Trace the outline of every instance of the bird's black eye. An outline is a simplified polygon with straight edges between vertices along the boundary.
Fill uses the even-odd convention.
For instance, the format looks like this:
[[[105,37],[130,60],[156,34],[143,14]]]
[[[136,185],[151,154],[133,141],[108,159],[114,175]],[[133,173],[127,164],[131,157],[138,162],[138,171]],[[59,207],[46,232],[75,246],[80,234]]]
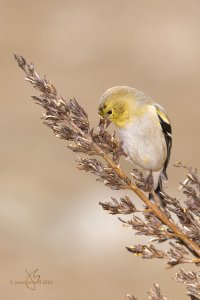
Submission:
[[[110,110],[106,113],[109,115],[113,114],[112,113],[112,110]]]

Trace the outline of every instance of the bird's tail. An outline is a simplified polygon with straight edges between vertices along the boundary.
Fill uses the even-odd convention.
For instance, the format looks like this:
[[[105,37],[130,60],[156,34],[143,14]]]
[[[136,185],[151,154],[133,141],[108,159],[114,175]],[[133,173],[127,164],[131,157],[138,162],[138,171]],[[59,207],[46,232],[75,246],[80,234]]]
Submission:
[[[157,197],[157,199],[159,203],[160,206],[163,207],[165,206],[164,201],[163,192],[162,194],[163,190],[163,185],[162,183],[163,177],[163,173],[158,172],[160,173],[158,175],[157,171],[154,177],[153,175],[154,179],[154,191]],[[150,192],[149,197],[149,199],[152,200],[154,198],[152,194]],[[165,179],[167,177],[165,176],[164,176]]]
[[[161,207],[165,207],[164,198],[162,191],[163,192],[162,178],[160,175],[160,179],[159,177],[157,188],[155,190],[155,194],[157,195],[159,202],[159,203]]]

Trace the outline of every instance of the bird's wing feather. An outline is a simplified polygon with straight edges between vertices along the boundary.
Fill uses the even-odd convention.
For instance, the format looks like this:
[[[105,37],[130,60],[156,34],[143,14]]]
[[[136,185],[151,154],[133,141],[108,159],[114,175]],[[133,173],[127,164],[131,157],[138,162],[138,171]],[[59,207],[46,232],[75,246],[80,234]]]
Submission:
[[[162,175],[163,175],[163,179],[167,180],[167,176],[166,171],[170,158],[172,143],[172,131],[169,118],[168,118],[163,107],[157,104],[153,105],[155,106],[157,115],[165,138],[167,150],[167,157],[164,164]]]

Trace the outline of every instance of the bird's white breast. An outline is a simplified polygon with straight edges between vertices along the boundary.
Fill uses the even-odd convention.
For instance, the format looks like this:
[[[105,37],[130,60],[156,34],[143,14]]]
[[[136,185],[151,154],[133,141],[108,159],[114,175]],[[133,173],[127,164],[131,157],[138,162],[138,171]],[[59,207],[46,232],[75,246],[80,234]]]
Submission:
[[[130,122],[123,128],[119,128],[119,136],[123,143],[123,147],[125,151],[128,155],[131,160],[139,167],[145,170],[157,171],[161,170],[166,159],[167,152],[165,139],[160,125],[154,111],[145,113],[141,118],[136,118]]]

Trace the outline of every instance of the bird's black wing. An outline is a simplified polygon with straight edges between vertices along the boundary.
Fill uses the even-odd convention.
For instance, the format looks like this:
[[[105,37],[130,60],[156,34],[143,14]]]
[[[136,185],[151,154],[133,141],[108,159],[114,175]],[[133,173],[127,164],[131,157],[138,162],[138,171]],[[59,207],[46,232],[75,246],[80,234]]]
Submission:
[[[162,173],[163,179],[167,180],[168,179],[167,176],[166,171],[170,158],[171,151],[172,145],[172,131],[170,123],[170,121],[164,110],[160,105],[156,104],[155,105],[156,111],[161,127],[165,138],[167,150],[167,156],[166,160],[164,164],[163,171]]]

